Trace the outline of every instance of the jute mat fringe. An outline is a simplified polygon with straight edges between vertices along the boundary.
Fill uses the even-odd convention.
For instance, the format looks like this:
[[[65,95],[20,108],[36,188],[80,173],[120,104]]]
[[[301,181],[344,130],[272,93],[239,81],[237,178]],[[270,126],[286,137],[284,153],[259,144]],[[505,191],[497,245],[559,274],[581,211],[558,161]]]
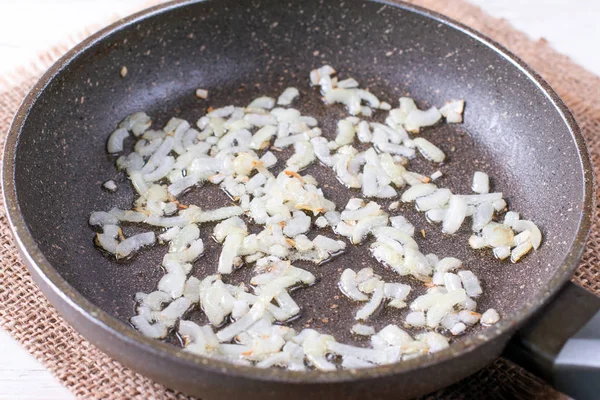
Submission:
[[[48,368],[76,397],[84,399],[187,399],[184,395],[171,391],[124,367],[90,344],[62,319],[44,298],[20,260],[13,243],[2,204],[0,215],[0,327],[8,332],[28,351]],[[543,40],[533,41],[504,21],[491,17],[478,8],[462,0],[410,0],[410,2],[442,13],[482,32],[519,55],[549,82],[569,106],[579,123],[588,142],[597,176],[600,176],[600,143],[598,135],[600,124],[600,78],[555,51]],[[531,375],[506,360],[500,359],[490,366],[467,379],[426,398],[431,399],[546,399],[564,397]],[[13,116],[26,93],[44,71],[71,47],[96,31],[98,26],[89,27],[60,45],[46,51],[34,62],[0,78],[0,146],[4,144],[6,134]],[[600,294],[600,235],[597,213],[588,246],[573,281],[591,291]],[[161,1],[153,0],[148,5],[157,4]],[[115,21],[123,15],[115,15]]]

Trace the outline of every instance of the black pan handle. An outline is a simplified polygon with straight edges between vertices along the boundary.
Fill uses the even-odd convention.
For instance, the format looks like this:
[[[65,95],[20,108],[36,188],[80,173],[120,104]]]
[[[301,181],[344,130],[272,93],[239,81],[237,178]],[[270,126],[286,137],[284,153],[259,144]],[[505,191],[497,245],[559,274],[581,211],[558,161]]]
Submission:
[[[522,366],[554,386],[558,390],[578,400],[600,399],[600,298],[574,284],[569,282],[549,305],[547,306],[525,326],[518,331],[508,344],[503,356]]]

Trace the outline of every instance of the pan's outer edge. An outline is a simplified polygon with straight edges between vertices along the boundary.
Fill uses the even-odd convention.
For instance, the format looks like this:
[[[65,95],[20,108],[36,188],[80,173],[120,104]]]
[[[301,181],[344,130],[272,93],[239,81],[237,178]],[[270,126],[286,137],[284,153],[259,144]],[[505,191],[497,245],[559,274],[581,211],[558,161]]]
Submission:
[[[547,96],[568,126],[578,151],[584,179],[585,198],[578,230],[571,248],[554,277],[548,284],[546,291],[536,294],[530,303],[526,304],[494,326],[443,351],[427,356],[395,364],[357,371],[338,371],[329,373],[313,372],[292,372],[275,369],[261,370],[252,367],[238,366],[216,360],[210,360],[179,351],[174,347],[145,337],[124,325],[94,305],[72,288],[54,269],[37,246],[25,223],[18,204],[14,179],[16,150],[20,133],[33,105],[49,83],[65,68],[83,52],[108,36],[143,19],[204,0],[178,0],[147,9],[120,20],[91,36],[73,48],[54,64],[33,87],[22,103],[11,125],[5,145],[2,169],[2,190],[8,218],[17,245],[34,279],[70,323],[83,318],[89,324],[120,341],[150,355],[168,359],[179,364],[219,374],[227,374],[262,381],[298,383],[330,383],[348,381],[366,380],[405,372],[434,365],[475,350],[487,341],[501,339],[505,342],[514,331],[551,299],[570,278],[584,251],[591,226],[593,211],[595,207],[595,182],[592,165],[579,127],[568,108],[547,82],[521,60],[501,45],[468,27],[438,13],[399,1],[379,2],[420,14],[452,27],[477,40],[509,61],[532,81]]]

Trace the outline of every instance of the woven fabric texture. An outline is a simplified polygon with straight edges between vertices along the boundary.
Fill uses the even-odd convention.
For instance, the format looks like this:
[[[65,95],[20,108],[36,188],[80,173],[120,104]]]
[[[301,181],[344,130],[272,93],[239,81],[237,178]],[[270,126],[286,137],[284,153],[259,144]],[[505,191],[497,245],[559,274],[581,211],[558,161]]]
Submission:
[[[46,300],[33,281],[20,259],[13,242],[3,205],[0,209],[0,327],[8,332],[28,351],[48,368],[76,397],[84,399],[187,399],[184,395],[172,391],[122,366],[89,343],[63,320]],[[410,2],[442,13],[482,32],[520,56],[550,83],[571,109],[582,129],[590,150],[596,174],[600,177],[600,104],[596,99],[600,98],[600,78],[587,71],[553,50],[545,41],[533,41],[504,21],[493,18],[478,8],[462,0],[411,0]],[[469,378],[425,398],[438,399],[494,398],[501,399],[555,399],[564,397],[531,375],[506,360],[501,359]],[[64,44],[42,53],[34,64],[22,67],[0,79],[0,146],[4,144],[6,134],[13,116],[26,93],[44,71],[72,46],[93,32],[98,27],[90,27]],[[600,294],[600,235],[597,212],[587,248],[573,281],[593,292]]]

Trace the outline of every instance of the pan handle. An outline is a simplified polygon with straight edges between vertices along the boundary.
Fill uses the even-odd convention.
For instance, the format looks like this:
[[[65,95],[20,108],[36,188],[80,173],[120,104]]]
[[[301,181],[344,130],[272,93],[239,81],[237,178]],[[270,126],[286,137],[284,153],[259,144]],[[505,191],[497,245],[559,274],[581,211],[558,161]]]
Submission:
[[[558,390],[578,400],[598,399],[600,391],[600,298],[574,284],[569,282],[549,305],[516,333],[509,343],[503,355],[550,383]]]

